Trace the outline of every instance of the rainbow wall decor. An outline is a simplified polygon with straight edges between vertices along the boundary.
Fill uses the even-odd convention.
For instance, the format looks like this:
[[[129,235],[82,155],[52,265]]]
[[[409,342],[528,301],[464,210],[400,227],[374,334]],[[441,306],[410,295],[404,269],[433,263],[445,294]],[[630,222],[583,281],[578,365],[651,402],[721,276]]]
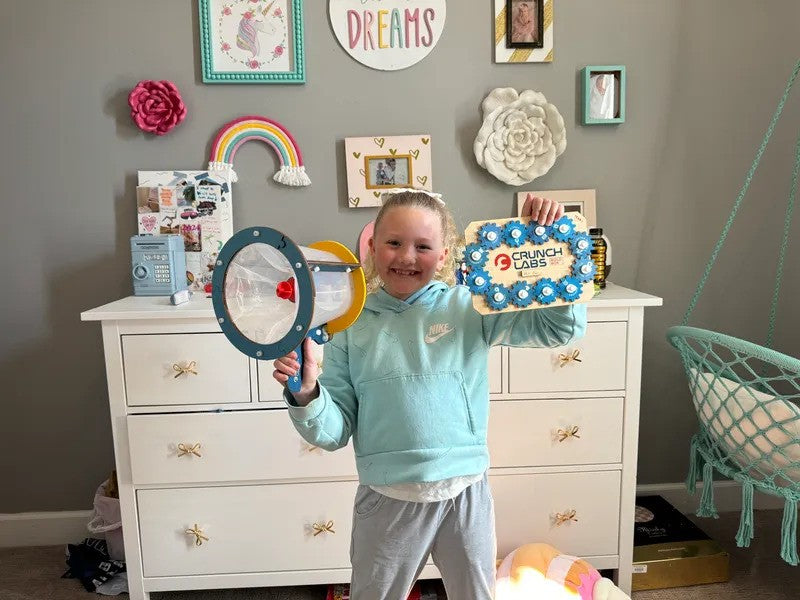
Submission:
[[[274,180],[287,186],[306,186],[312,184],[306,173],[301,153],[293,137],[280,123],[262,116],[244,116],[229,122],[220,129],[213,142],[208,170],[228,171],[232,183],[238,179],[233,167],[233,158],[238,148],[244,143],[250,140],[260,140],[271,146],[278,154],[281,164],[279,171],[273,176]]]

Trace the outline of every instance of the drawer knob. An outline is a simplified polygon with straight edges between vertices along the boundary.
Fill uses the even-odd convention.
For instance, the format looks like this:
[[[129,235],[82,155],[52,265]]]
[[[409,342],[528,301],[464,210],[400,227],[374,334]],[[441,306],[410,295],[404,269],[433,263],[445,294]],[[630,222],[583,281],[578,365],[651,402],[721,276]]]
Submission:
[[[201,546],[204,541],[209,541],[209,538],[204,535],[201,529],[199,529],[198,524],[194,524],[194,528],[188,529],[184,532],[195,536],[195,546]]]
[[[314,537],[322,533],[331,533],[335,534],[334,526],[334,522],[330,519],[328,522],[323,524],[317,523],[313,523],[312,527],[314,531]]]
[[[173,363],[173,369],[177,372],[174,378],[178,378],[182,375],[186,374],[186,375],[190,374],[199,375],[195,369],[196,365],[196,361],[190,361],[186,366],[182,366],[177,363]]]
[[[178,451],[178,457],[186,455],[193,455],[198,457],[202,457],[199,451],[201,444],[197,443],[191,446],[181,443],[177,445]]]
[[[563,442],[570,438],[580,438],[579,430],[579,426],[573,426],[566,429],[558,429],[557,433],[559,442]]]
[[[559,359],[559,367],[562,368],[568,364],[572,362],[582,362],[582,359],[579,358],[580,354],[580,350],[576,348],[573,352],[568,354],[560,353],[558,357]]]
[[[304,451],[308,453],[321,452],[322,450],[321,448],[315,445],[305,442],[303,447]]]
[[[563,513],[559,512],[555,514],[554,520],[556,526],[560,526],[565,523],[578,521],[576,510],[572,509]]]

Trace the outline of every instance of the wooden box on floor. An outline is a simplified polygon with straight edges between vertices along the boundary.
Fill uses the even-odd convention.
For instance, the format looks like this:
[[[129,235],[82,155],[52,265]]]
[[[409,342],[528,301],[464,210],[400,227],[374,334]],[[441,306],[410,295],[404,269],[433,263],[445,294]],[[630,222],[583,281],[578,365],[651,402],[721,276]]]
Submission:
[[[729,554],[719,545],[680,512],[660,496],[641,496],[636,498],[636,519],[634,537],[632,591],[678,587],[729,581]]]

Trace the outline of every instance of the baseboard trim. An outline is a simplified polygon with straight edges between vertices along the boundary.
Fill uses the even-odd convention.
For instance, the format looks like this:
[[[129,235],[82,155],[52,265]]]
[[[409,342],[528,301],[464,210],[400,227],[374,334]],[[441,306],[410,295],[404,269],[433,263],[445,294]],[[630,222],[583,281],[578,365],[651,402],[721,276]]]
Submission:
[[[9,547],[44,546],[62,545],[79,542],[89,535],[86,526],[92,511],[75,511],[34,512],[13,514],[0,514],[0,548]],[[698,483],[697,490],[694,496],[689,494],[683,483],[667,483],[663,484],[649,484],[637,486],[637,495],[660,495],[683,513],[694,513],[699,505],[699,499],[702,492],[702,483]],[[715,506],[719,512],[739,511],[741,507],[741,486],[733,481],[714,482],[714,494]],[[754,509],[783,509],[783,499],[766,494],[756,493],[754,497]]]
[[[68,543],[77,543],[89,536],[87,525],[93,511],[85,511],[69,511],[35,512],[7,514],[0,514],[0,548],[11,547],[45,546],[64,545]]]
[[[699,506],[703,487],[702,482],[698,482],[696,491],[694,495],[689,494],[684,483],[646,484],[637,486],[637,495],[659,495],[685,514],[694,514]],[[734,481],[718,481],[713,484],[714,504],[718,512],[740,511],[742,504],[741,499],[742,493],[740,484]],[[754,509],[782,509],[784,505],[784,499],[769,494],[761,493],[754,493],[753,498]]]

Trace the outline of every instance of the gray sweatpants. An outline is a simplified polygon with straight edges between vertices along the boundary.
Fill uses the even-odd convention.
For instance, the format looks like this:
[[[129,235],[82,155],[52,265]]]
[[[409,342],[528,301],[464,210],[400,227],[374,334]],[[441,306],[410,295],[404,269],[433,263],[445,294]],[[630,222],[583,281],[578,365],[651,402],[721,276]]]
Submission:
[[[441,573],[448,598],[455,600],[492,600],[494,590],[496,547],[493,503],[488,482],[485,476],[452,499],[438,502],[421,503],[396,500],[383,495],[364,485],[358,487],[355,500],[351,546],[352,579],[351,584],[351,600],[405,600],[430,555]]]

